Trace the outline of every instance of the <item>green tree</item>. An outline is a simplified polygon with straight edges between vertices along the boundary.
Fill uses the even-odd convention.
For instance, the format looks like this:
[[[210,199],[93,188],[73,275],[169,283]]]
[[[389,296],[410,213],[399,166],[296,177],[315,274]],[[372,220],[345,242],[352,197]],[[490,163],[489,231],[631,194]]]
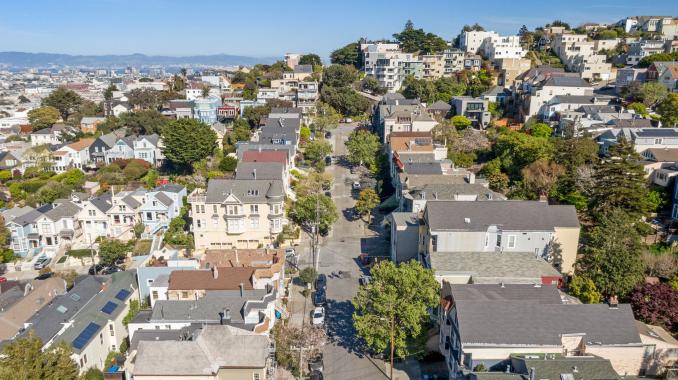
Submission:
[[[271,110],[271,106],[258,106],[254,107],[249,107],[244,110],[243,114],[244,118],[248,121],[251,127],[254,128],[258,127],[261,121],[261,119],[267,117]]]
[[[393,36],[400,44],[402,51],[408,53],[436,54],[442,52],[448,47],[446,41],[440,37],[432,33],[427,33],[422,29],[415,29],[411,20],[408,20],[403,30],[399,33],[393,34]]]
[[[323,139],[316,139],[305,144],[303,154],[305,159],[315,165],[320,162],[324,160],[325,157],[332,153],[332,145],[327,141]]]
[[[102,371],[97,368],[89,368],[84,375],[83,380],[104,380],[104,375]]]
[[[350,135],[345,144],[348,152],[347,158],[351,164],[365,165],[371,169],[376,163],[376,158],[381,148],[381,144],[377,136],[365,130],[355,130]]]
[[[671,93],[665,98],[661,101],[657,108],[657,113],[661,116],[661,120],[663,127],[668,127],[675,128],[678,124],[678,93]]]
[[[77,110],[84,100],[75,92],[64,87],[59,87],[42,100],[42,106],[50,106],[56,108],[59,112],[63,121],[68,120],[69,115]]]
[[[612,40],[617,38],[618,36],[616,31],[614,30],[608,29],[604,29],[597,33],[595,37],[596,40]]]
[[[318,66],[322,66],[322,62],[320,58],[317,54],[307,54],[300,57],[299,64],[310,65],[314,67]]]
[[[356,92],[356,91],[349,87],[337,87],[323,86],[321,92],[321,100],[345,116],[356,116],[361,115],[368,111],[370,107],[370,101]]]
[[[79,371],[77,365],[71,357],[72,349],[64,342],[57,343],[42,351],[43,342],[30,332],[26,337],[16,339],[7,344],[2,350],[2,356],[0,356],[0,379],[48,379],[52,380],[63,379],[77,379]]]
[[[528,165],[521,170],[524,185],[537,196],[544,196],[548,195],[552,187],[556,182],[559,176],[563,174],[565,170],[562,166],[552,161],[549,161],[545,159],[540,159]]]
[[[652,107],[665,99],[668,95],[668,91],[666,87],[660,83],[656,82],[646,82],[641,86],[640,90],[640,94],[642,97],[643,103],[647,106]]]
[[[394,357],[405,358],[409,353],[409,342],[424,333],[427,319],[430,318],[429,310],[435,307],[439,301],[439,285],[431,270],[425,268],[417,261],[411,261],[397,266],[389,261],[381,261],[371,269],[371,280],[367,285],[362,285],[352,302],[355,308],[353,315],[353,320],[357,335],[363,339],[370,348],[377,352],[383,352],[389,347],[392,370]]]
[[[517,176],[522,168],[540,159],[550,159],[553,154],[553,144],[547,139],[540,137],[532,136],[525,133],[509,130],[504,130],[497,136],[493,149],[495,156],[499,158],[503,167],[511,176]]]
[[[98,254],[100,259],[100,263],[108,266],[113,264],[117,261],[125,258],[130,248],[124,243],[118,240],[112,239],[103,239],[99,244],[99,250]]]
[[[551,137],[553,132],[552,128],[547,124],[545,123],[536,123],[531,127],[530,132],[531,135],[536,137],[547,138]]]
[[[350,65],[355,67],[359,67],[360,63],[359,64],[360,59],[359,44],[355,42],[347,44],[343,47],[333,51],[330,56],[331,64]]]
[[[508,187],[509,183],[509,179],[507,175],[501,171],[501,161],[498,159],[493,159],[483,166],[480,172],[488,181],[490,188],[498,192],[505,192]]]
[[[313,267],[306,267],[299,272],[299,278],[302,282],[306,284],[310,284],[314,283],[318,275],[316,271]]]
[[[408,99],[420,99],[420,101],[427,103],[431,103],[435,101],[436,95],[436,88],[434,83],[430,81],[422,79],[417,79],[413,76],[407,76],[403,82],[401,91],[404,97]]]
[[[609,208],[607,212],[598,216],[598,223],[594,225],[586,235],[584,239],[585,243],[577,263],[577,274],[592,280],[596,287],[604,297],[614,296],[625,297],[637,285],[644,280],[644,266],[641,256],[642,246],[639,234],[634,226],[635,220],[628,215],[623,209]]]
[[[132,90],[126,94],[130,105],[137,108],[144,110],[158,109],[160,105],[160,95],[159,91],[149,88],[137,88]]]
[[[586,304],[593,304],[601,302],[602,296],[598,291],[594,283],[591,279],[584,276],[573,276],[573,277],[569,284],[569,289],[571,294],[576,297],[582,302]]]
[[[378,195],[375,190],[371,188],[368,188],[361,191],[355,205],[355,209],[360,216],[368,215],[368,223],[370,220],[370,215],[373,209],[379,205],[380,199]]]
[[[163,150],[164,155],[171,163],[180,167],[187,168],[193,163],[206,158],[213,153],[217,145],[216,141],[217,137],[214,131],[207,125],[195,119],[179,119],[169,123],[167,128],[164,128],[162,135],[165,146]]]
[[[649,212],[648,191],[643,166],[639,163],[640,158],[632,146],[625,138],[621,138],[618,143],[608,149],[609,157],[601,161],[594,166],[593,183],[590,200],[591,209],[596,213],[600,213],[610,209],[617,208],[623,210],[631,216],[639,218]]]
[[[471,125],[471,120],[466,117],[462,115],[456,115],[451,118],[451,121],[457,130],[463,130],[467,128]]]
[[[642,103],[638,102],[634,102],[628,105],[628,109],[632,110],[637,114],[641,116],[646,117],[648,114],[647,107]]]
[[[297,201],[293,205],[289,212],[289,214],[293,221],[310,232],[317,221],[320,231],[328,231],[338,218],[338,213],[335,205],[332,199],[322,194],[314,193],[302,197],[298,197]]]
[[[129,181],[137,180],[143,177],[148,171],[150,167],[149,163],[143,160],[131,160],[125,167],[123,170],[123,173],[126,179]]]
[[[670,53],[663,53],[653,54],[642,58],[638,63],[638,67],[642,68],[646,68],[650,66],[654,62],[660,61],[661,62],[669,62],[678,60],[678,52],[672,52]]]
[[[322,80],[324,86],[337,87],[344,87],[351,86],[358,78],[358,73],[354,66],[347,65],[341,65],[333,64],[328,67],[323,71],[323,75]]]
[[[161,113],[156,110],[141,110],[134,112],[122,113],[119,118],[118,125],[123,126],[127,126],[133,134],[140,135],[161,134],[163,129],[168,123],[168,119],[164,117]]]
[[[226,172],[234,172],[237,166],[238,160],[236,157],[230,156],[226,156],[220,161],[219,166],[219,170]]]
[[[115,84],[110,84],[106,89],[104,92],[104,99],[107,101],[111,101],[113,98],[113,92],[118,90]]]
[[[361,83],[361,90],[373,94],[381,95],[386,93],[386,89],[381,86],[378,80],[371,76],[366,76]]]
[[[318,102],[318,104],[316,105],[312,123],[312,126],[315,131],[324,132],[329,129],[332,129],[338,126],[341,116],[332,106],[323,102]]]
[[[60,116],[59,110],[54,107],[50,106],[44,106],[29,111],[27,115],[33,131],[35,131],[50,127],[56,123],[59,120]]]
[[[237,142],[245,141],[249,141],[251,137],[251,130],[248,122],[243,119],[238,118],[234,122],[231,131],[227,132],[224,137],[222,142],[223,150],[226,154],[235,152]]]

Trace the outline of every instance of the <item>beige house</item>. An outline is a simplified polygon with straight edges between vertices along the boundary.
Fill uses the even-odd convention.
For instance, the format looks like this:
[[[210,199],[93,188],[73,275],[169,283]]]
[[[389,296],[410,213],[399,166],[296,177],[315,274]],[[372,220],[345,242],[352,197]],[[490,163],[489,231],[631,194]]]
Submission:
[[[131,371],[135,380],[161,380],[165,379],[184,380],[264,380],[269,373],[273,375],[270,343],[268,337],[225,325],[207,325],[196,333],[197,337],[192,340],[146,341],[140,341],[138,347]]]
[[[645,352],[640,374],[647,376],[659,376],[663,374],[667,368],[673,366],[678,360],[678,341],[668,332],[662,327],[650,325],[637,321],[636,323],[641,340],[645,348]]]
[[[27,282],[8,281],[0,284],[0,292],[4,297],[11,298],[18,297],[17,301],[13,303],[7,303],[3,302],[3,306],[0,312],[0,342],[14,337],[29,319],[44,306],[48,304],[57,296],[66,292],[66,284],[64,280],[55,276],[46,280],[34,280]]]
[[[209,182],[207,190],[197,189],[190,194],[188,200],[191,205],[192,229],[197,250],[213,249],[254,248],[271,244],[282,230],[283,225],[287,223],[284,213],[284,187],[281,180],[272,180],[250,179],[244,180],[214,179]]]
[[[442,77],[445,73],[445,57],[443,54],[433,55],[428,54],[426,55],[421,55],[420,58],[423,64],[423,79],[429,79],[434,80]]]

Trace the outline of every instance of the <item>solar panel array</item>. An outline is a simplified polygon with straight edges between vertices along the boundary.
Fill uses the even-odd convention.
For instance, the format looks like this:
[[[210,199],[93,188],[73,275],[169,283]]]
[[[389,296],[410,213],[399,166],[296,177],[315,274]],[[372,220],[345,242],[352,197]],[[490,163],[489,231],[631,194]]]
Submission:
[[[110,315],[117,307],[118,306],[116,303],[109,301],[103,306],[104,307],[100,310],[103,312]]]
[[[95,323],[90,323],[75,339],[72,343],[72,346],[77,349],[82,349],[92,338],[101,328],[101,326]]]
[[[115,298],[121,301],[125,301],[129,296],[131,293],[131,292],[125,289],[121,289],[116,295]]]

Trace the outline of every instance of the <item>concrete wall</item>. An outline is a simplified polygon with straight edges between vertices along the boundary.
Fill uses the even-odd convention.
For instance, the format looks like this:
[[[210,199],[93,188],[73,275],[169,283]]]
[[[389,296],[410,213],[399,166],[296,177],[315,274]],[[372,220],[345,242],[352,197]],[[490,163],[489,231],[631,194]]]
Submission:
[[[556,227],[553,237],[554,241],[558,242],[562,251],[562,256],[561,273],[573,273],[574,265],[577,255],[578,246],[580,231],[580,227]]]

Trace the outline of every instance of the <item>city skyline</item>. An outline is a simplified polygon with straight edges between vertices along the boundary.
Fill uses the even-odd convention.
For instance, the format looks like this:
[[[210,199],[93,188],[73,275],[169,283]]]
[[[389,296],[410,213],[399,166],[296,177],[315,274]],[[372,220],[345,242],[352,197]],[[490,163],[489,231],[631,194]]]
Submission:
[[[43,0],[5,4],[0,20],[0,51],[12,51],[82,55],[133,54],[183,56],[194,55],[225,54],[258,57],[280,56],[286,52],[314,52],[326,59],[332,50],[363,37],[370,39],[391,38],[391,34],[400,31],[409,18],[416,27],[437,34],[448,40],[455,38],[463,25],[476,23],[502,34],[515,34],[523,23],[531,29],[557,19],[576,25],[586,22],[613,23],[625,16],[648,14],[643,6],[626,0],[613,3],[594,3],[578,0],[569,2],[570,7],[564,10],[561,3],[544,3],[528,0],[515,4],[494,0],[487,1],[482,14],[475,8],[460,8],[457,2],[428,0],[417,3],[416,9],[404,1],[383,1],[359,2],[352,0],[331,4],[297,1],[291,4],[281,4],[266,0],[255,11],[246,3],[225,4],[211,0],[205,0],[187,4],[176,1],[153,0],[141,2],[106,0],[73,0],[68,7]],[[678,10],[674,2],[661,0],[653,3],[653,15],[672,15]],[[203,14],[221,15],[213,18],[199,17]],[[389,17],[374,17],[381,11]]]

